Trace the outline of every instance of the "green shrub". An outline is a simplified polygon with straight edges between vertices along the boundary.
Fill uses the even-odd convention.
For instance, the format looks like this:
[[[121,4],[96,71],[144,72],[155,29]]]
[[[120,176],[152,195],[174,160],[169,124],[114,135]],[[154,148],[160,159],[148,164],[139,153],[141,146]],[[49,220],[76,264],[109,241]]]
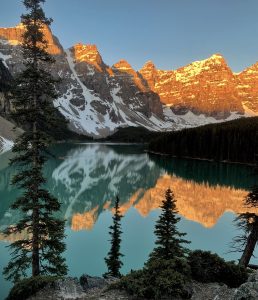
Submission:
[[[190,253],[188,260],[191,268],[192,278],[200,282],[219,282],[224,283],[231,287],[237,287],[246,281],[248,277],[248,273],[244,268],[237,265],[233,262],[227,262],[222,258],[217,255],[207,251],[196,250]]]
[[[60,278],[61,277],[45,276],[37,276],[35,277],[27,278],[19,281],[14,285],[9,294],[6,300],[25,300],[29,297],[35,294],[40,290],[46,286],[47,284],[51,283]]]
[[[130,294],[137,298],[158,299],[171,299],[171,297],[182,297],[187,298],[187,291],[185,290],[185,286],[188,281],[190,281],[190,268],[187,263],[184,259],[175,258],[170,260],[158,259],[152,259],[148,261],[143,269],[138,271],[133,271],[129,274],[122,278],[119,283],[116,284],[116,288],[121,288],[125,290]]]

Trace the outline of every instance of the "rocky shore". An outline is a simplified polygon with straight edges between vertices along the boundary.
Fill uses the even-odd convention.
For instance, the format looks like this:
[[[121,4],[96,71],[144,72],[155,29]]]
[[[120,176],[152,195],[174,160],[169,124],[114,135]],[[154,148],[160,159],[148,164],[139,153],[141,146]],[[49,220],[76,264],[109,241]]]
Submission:
[[[132,300],[133,298],[124,291],[110,289],[110,285],[118,280],[114,278],[105,279],[98,277],[92,277],[88,275],[84,275],[79,279],[69,277],[55,282],[47,286],[28,300],[81,300],[85,299],[96,300]],[[248,281],[236,289],[228,288],[225,284],[213,283],[206,283],[192,282],[189,286],[189,290],[192,295],[190,299],[195,300],[245,300],[243,299],[253,300],[258,299],[258,270],[250,275]],[[175,300],[179,298],[171,298],[171,300]]]

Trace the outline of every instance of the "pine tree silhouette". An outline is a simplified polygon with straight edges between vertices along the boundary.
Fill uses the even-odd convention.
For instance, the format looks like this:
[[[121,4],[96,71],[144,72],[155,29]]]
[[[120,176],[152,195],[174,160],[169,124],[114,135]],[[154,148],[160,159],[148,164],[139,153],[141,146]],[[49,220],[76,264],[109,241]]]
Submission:
[[[13,93],[15,98],[12,102],[14,109],[13,117],[19,125],[27,130],[17,139],[13,148],[14,158],[10,161],[18,170],[17,174],[13,179],[13,184],[22,190],[23,194],[18,198],[12,206],[13,209],[20,209],[22,218],[18,222],[5,230],[6,235],[19,234],[26,236],[27,232],[29,237],[13,242],[10,246],[12,253],[12,259],[4,270],[4,274],[7,279],[15,281],[27,276],[28,269],[32,269],[32,276],[44,274],[65,275],[67,271],[64,259],[61,254],[65,250],[64,237],[64,222],[52,215],[60,209],[60,203],[44,187],[46,180],[43,175],[43,168],[49,154],[48,149],[51,140],[47,132],[56,128],[56,113],[53,103],[53,99],[57,98],[54,81],[49,71],[54,60],[47,51],[47,43],[44,38],[43,27],[51,24],[51,20],[46,17],[42,8],[43,0],[23,0],[25,7],[28,12],[21,17],[25,29],[22,46],[24,69],[16,79]]]
[[[115,207],[115,212],[113,218],[113,225],[108,228],[110,228],[110,232],[109,233],[111,237],[111,248],[105,260],[108,270],[109,271],[103,275],[105,276],[121,277],[120,271],[120,269],[123,264],[120,258],[124,255],[120,253],[121,237],[122,232],[121,229],[121,218],[123,217],[120,212],[119,202],[120,202],[118,195],[116,198]]]
[[[173,193],[169,187],[165,194],[165,200],[163,200],[161,207],[162,211],[160,217],[156,223],[154,232],[157,238],[155,243],[157,246],[150,255],[150,259],[155,258],[165,259],[167,260],[172,259],[176,257],[184,257],[187,251],[181,244],[189,243],[188,241],[181,238],[187,234],[181,233],[177,230],[177,226],[176,226],[180,219],[178,216],[178,212],[176,208],[176,201]]]

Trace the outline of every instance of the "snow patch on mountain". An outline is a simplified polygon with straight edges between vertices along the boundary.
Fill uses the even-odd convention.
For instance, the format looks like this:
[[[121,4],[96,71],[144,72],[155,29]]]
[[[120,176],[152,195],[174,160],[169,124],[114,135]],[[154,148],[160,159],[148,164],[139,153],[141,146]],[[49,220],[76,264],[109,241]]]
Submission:
[[[136,72],[127,61],[121,60],[111,68],[105,64],[98,50],[96,45],[87,45],[77,44],[65,52],[57,38],[53,36],[51,30],[46,26],[43,31],[48,44],[48,52],[55,55],[56,61],[52,69],[53,76],[61,78],[60,84],[56,87],[60,97],[53,103],[68,121],[71,130],[83,135],[89,135],[95,138],[100,138],[112,135],[119,127],[140,126],[153,131],[168,131],[231,120],[242,117],[257,115],[258,99],[258,90],[256,82],[258,81],[258,65],[256,64],[237,75],[232,73],[225,60],[220,54],[215,54],[206,59],[197,61],[173,71],[158,70],[151,61],[147,62],[141,71]],[[0,56],[6,67],[10,66],[11,74],[15,75],[22,70],[22,53],[21,44],[24,27],[22,23],[17,26],[10,28],[0,28]],[[5,136],[0,130],[0,135],[11,140],[10,136]]]
[[[102,99],[92,90],[88,89],[82,81],[75,68],[75,62],[70,50],[66,50],[66,56],[71,72],[71,79],[76,81],[75,83],[70,85],[65,94],[54,102],[55,105],[69,122],[72,129],[82,134],[90,135],[98,138],[112,134],[117,128],[131,126],[141,126],[154,131],[168,130],[172,128],[174,122],[161,120],[154,113],[149,117],[138,111],[136,107],[128,105],[119,95],[121,91],[119,83],[108,82],[112,87],[110,90],[110,94],[113,100],[113,101]],[[82,91],[83,104],[79,106],[74,105],[71,101],[75,98],[74,91],[77,87],[74,85],[78,85]],[[102,114],[96,110],[96,103],[100,105],[104,103],[105,103],[106,111]],[[112,120],[111,115],[115,116]]]
[[[6,68],[8,69],[7,60],[11,59],[13,57],[10,55],[4,55],[4,54],[0,52],[0,61],[1,59],[3,63]]]
[[[3,153],[8,151],[12,149],[11,148],[13,147],[13,142],[1,136],[0,137],[0,154],[4,154]]]
[[[99,130],[102,129],[113,128],[115,127],[110,120],[108,115],[102,116],[97,112],[94,109],[91,104],[92,100],[101,102],[101,99],[95,95],[82,83],[75,69],[74,62],[70,50],[67,50],[66,53],[69,66],[72,72],[72,79],[75,79],[77,83],[78,83],[82,90],[83,97],[85,100],[83,109],[74,105],[70,101],[74,98],[73,92],[74,86],[72,85],[65,95],[61,97],[55,101],[55,105],[60,111],[68,120],[72,121],[73,125],[77,128],[79,132],[84,133],[95,136],[100,136]]]
[[[247,113],[244,115],[237,112],[231,112],[229,117],[225,119],[221,120],[212,117],[208,117],[203,114],[197,115],[190,111],[183,115],[177,115],[173,112],[169,106],[164,106],[164,113],[167,119],[169,120],[173,120],[174,122],[174,130],[180,130],[185,128],[189,128],[196,127],[213,123],[219,123],[233,120],[238,119],[244,117],[250,117],[251,115]]]

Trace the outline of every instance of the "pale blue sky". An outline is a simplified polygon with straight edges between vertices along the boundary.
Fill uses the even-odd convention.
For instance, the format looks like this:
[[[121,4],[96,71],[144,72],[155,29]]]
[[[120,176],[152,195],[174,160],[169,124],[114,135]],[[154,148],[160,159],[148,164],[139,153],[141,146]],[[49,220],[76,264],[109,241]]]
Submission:
[[[95,43],[98,47],[105,62],[110,65],[123,58],[127,60],[134,68],[139,69],[148,60],[152,60],[159,69],[174,69],[196,60],[203,59],[215,53],[222,53],[233,70],[237,72],[258,61],[258,0],[47,0],[45,6],[46,14],[54,19],[52,29],[66,49],[77,42],[88,43]],[[19,22],[20,15],[24,10],[20,0],[1,0],[0,21],[0,27],[12,26]]]

